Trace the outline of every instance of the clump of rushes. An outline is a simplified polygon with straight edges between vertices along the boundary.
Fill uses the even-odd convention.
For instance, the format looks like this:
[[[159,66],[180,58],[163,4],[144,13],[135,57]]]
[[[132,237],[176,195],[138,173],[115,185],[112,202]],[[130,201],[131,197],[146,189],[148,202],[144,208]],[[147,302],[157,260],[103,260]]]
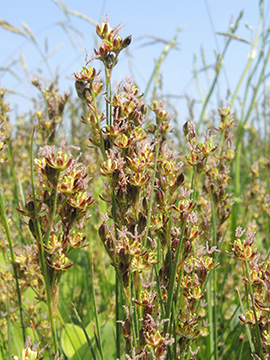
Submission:
[[[3,133],[4,122],[0,122],[0,163],[4,163],[6,161],[6,157],[4,155],[5,150],[6,150],[8,145],[6,143],[5,145],[6,136],[4,132]]]
[[[82,122],[89,125],[91,145],[100,149],[103,158],[100,167],[100,172],[104,178],[105,189],[100,197],[108,204],[108,210],[99,229],[99,234],[116,272],[116,287],[120,284],[125,304],[120,303],[121,296],[116,298],[116,310],[117,326],[121,323],[127,351],[126,357],[134,359],[164,359],[167,354],[174,354],[174,358],[184,357],[187,351],[191,354],[196,354],[195,340],[206,331],[207,323],[203,324],[201,320],[206,314],[204,308],[205,284],[209,271],[216,265],[211,255],[215,250],[200,243],[203,233],[200,229],[193,192],[194,180],[191,187],[186,185],[179,154],[173,148],[170,139],[170,117],[163,102],[155,100],[148,106],[145,102],[143,96],[130,78],[126,78],[116,86],[115,92],[111,94],[110,78],[113,68],[116,64],[120,51],[130,44],[131,37],[121,38],[119,34],[119,25],[111,29],[107,20],[97,27],[97,33],[102,41],[82,70],[75,73],[77,94],[89,108],[89,116],[82,118]],[[216,146],[212,145],[207,134],[204,144],[195,140],[195,132],[193,124],[188,124],[184,131],[188,138],[191,155],[187,156],[188,161],[198,173],[204,168],[209,154],[215,151]],[[101,81],[101,72],[93,68],[90,64],[95,59],[99,59],[103,64],[105,69],[106,91]],[[100,111],[98,106],[101,96],[105,96],[106,112]],[[117,358],[121,355],[119,332],[117,330]],[[122,305],[125,305],[125,314],[120,318]]]
[[[228,228],[227,220],[230,218],[232,203],[232,195],[228,191],[228,186],[230,182],[231,165],[236,153],[233,148],[233,144],[231,130],[234,123],[234,119],[229,108],[219,108],[220,124],[216,131],[219,138],[219,146],[213,145],[211,139],[210,132],[206,133],[204,143],[198,142],[195,135],[192,140],[197,145],[189,146],[191,153],[185,160],[194,167],[193,177],[198,181],[198,173],[204,174],[203,188],[197,195],[198,204],[200,211],[200,225],[203,229],[205,238],[209,238],[214,237],[213,241],[213,245],[220,245],[224,235]],[[206,157],[208,160],[206,164]]]
[[[59,149],[54,146],[45,146],[38,151],[39,158],[34,160],[34,164],[35,170],[38,174],[39,183],[35,188],[35,200],[31,191],[30,198],[25,205],[25,210],[17,210],[23,215],[29,217],[28,225],[30,230],[36,241],[40,257],[43,253],[46,259],[46,263],[52,295],[53,304],[55,313],[57,307],[59,284],[62,274],[74,264],[68,258],[70,251],[75,248],[79,248],[87,246],[86,237],[82,232],[84,221],[89,218],[86,214],[88,208],[94,201],[86,192],[87,185],[90,179],[87,175],[87,170],[83,165],[78,162],[80,156],[74,159],[68,147],[63,145]]]
[[[38,121],[38,134],[41,139],[40,139],[43,143],[48,141],[49,144],[54,144],[57,130],[57,125],[61,123],[65,106],[69,98],[69,94],[67,92],[63,95],[60,95],[55,82],[52,82],[49,86],[44,86],[39,79],[35,78],[32,82],[33,85],[38,88],[44,100],[45,104],[45,109],[40,109],[34,113]]]
[[[184,130],[190,154],[185,157],[185,163],[191,167],[192,171],[192,186],[195,191],[192,195],[194,200],[196,199],[199,213],[198,226],[202,234],[202,239],[212,247],[215,251],[211,260],[217,265],[218,253],[221,249],[222,244],[230,224],[229,219],[231,213],[232,201],[232,196],[228,191],[228,186],[230,179],[231,166],[235,153],[232,147],[232,136],[231,131],[234,121],[229,107],[219,109],[220,121],[219,128],[214,130],[219,138],[218,146],[214,144],[213,140],[215,137],[211,135],[210,130],[204,134],[204,141],[200,141],[197,137],[194,125],[188,122],[184,125]],[[214,358],[218,359],[217,308],[218,304],[217,299],[217,289],[220,281],[217,276],[216,271],[216,266],[212,263],[213,270],[208,279],[207,306],[207,313],[209,325],[208,349],[210,350],[207,356],[214,352]],[[202,188],[199,187],[202,183]]]
[[[89,218],[87,211],[93,200],[86,192],[87,186],[90,179],[87,175],[87,170],[79,161],[80,155],[74,159],[69,149],[72,147],[62,145],[60,149],[53,146],[44,146],[38,151],[39,158],[34,160],[34,170],[38,176],[38,183],[32,185],[32,189],[29,193],[29,199],[25,204],[25,210],[17,209],[21,214],[29,218],[28,222],[28,226],[35,240],[39,256],[39,264],[45,280],[46,290],[46,298],[49,308],[50,321],[52,328],[54,323],[53,319],[56,313],[57,309],[60,280],[65,271],[72,267],[73,263],[68,257],[73,248],[81,248],[87,246],[86,237],[83,233],[84,222]]]
[[[254,355],[256,359],[268,359],[269,355],[270,336],[269,329],[270,324],[269,320],[270,302],[269,294],[270,290],[270,265],[269,260],[261,260],[259,252],[255,245],[255,233],[249,230],[244,238],[245,231],[238,227],[235,233],[235,239],[231,246],[233,252],[232,255],[241,261],[242,265],[242,275],[246,291],[246,307],[242,306],[243,313],[239,316],[240,321],[246,325],[248,335],[252,354]]]

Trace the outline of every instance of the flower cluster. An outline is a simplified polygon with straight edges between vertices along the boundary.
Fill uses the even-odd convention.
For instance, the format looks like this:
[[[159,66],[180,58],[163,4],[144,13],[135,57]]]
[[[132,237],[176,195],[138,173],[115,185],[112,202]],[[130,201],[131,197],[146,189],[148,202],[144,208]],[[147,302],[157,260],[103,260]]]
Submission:
[[[5,161],[4,154],[5,149],[6,151],[7,145],[6,143],[5,145],[5,141],[6,137],[2,130],[4,124],[2,123],[0,123],[0,162],[4,163],[3,162]]]
[[[17,210],[23,215],[29,217],[28,226],[34,238],[40,255],[45,254],[46,261],[49,271],[49,275],[52,288],[56,286],[54,290],[54,304],[55,310],[57,305],[58,284],[63,272],[70,268],[74,263],[68,259],[69,252],[73,249],[87,246],[86,237],[83,233],[84,220],[87,219],[87,212],[88,208],[94,201],[92,197],[87,194],[86,189],[90,179],[87,174],[87,169],[78,162],[80,155],[75,160],[67,147],[63,145],[59,149],[54,146],[45,146],[39,150],[39,158],[34,160],[35,171],[38,173],[39,184],[35,190],[35,199],[31,191],[30,198],[25,205],[25,210]]]
[[[215,151],[218,145],[213,145],[211,141],[210,130],[205,134],[205,138],[204,142],[197,139],[197,137],[194,124],[188,121],[183,126],[184,133],[186,137],[189,150],[191,154],[186,156],[186,162],[191,166],[195,168],[198,173],[202,172],[205,166],[207,159],[211,153]]]
[[[248,231],[245,239],[243,239],[245,231],[238,227],[235,234],[236,240],[230,245],[233,251],[233,255],[242,262],[243,276],[244,283],[247,284],[249,295],[248,306],[245,312],[239,316],[241,322],[250,326],[257,352],[266,358],[269,351],[269,324],[270,300],[269,296],[270,288],[270,265],[269,261],[260,261],[260,255],[254,243],[255,241],[255,233]]]
[[[59,94],[56,84],[53,82],[49,85],[45,87],[39,79],[35,78],[32,82],[33,85],[38,88],[44,101],[45,105],[45,109],[40,109],[34,113],[38,121],[38,125],[39,129],[38,133],[41,138],[41,142],[48,140],[49,144],[53,144],[55,140],[56,135],[57,125],[61,123],[63,115],[64,109],[69,98],[69,94],[67,92],[63,95]]]
[[[9,119],[8,118],[8,114],[10,111],[9,105],[6,103],[5,98],[5,90],[1,88],[0,89],[0,164],[5,162],[6,161],[6,157],[4,154],[8,146],[6,143],[8,137],[7,133],[9,129],[8,128]]]
[[[128,36],[124,39],[118,34],[121,29],[120,25],[116,26],[112,29],[109,24],[109,20],[107,17],[106,20],[96,27],[96,32],[98,36],[102,39],[102,43],[97,47],[99,48],[94,50],[95,54],[104,64],[106,68],[111,70],[116,64],[119,53],[128,46],[130,45],[131,41],[131,36]]]

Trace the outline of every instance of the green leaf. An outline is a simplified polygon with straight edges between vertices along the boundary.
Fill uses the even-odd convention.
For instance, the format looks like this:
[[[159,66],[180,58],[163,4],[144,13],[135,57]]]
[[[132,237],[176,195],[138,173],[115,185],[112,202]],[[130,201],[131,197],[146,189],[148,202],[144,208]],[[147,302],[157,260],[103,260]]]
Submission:
[[[22,336],[22,331],[19,323],[13,323],[11,327],[11,332],[12,336],[11,343],[12,355],[16,355],[19,356],[24,348],[24,342]]]
[[[109,359],[114,358],[113,355],[115,355],[116,351],[116,342],[115,335],[114,326],[111,321],[108,321],[101,330],[101,337],[103,346],[104,358],[105,359]]]
[[[63,351],[68,358],[71,358],[86,341],[85,336],[83,331],[79,326],[72,324],[66,324],[64,330],[62,331],[61,338],[61,344]],[[78,357],[73,358],[77,358],[78,360]]]

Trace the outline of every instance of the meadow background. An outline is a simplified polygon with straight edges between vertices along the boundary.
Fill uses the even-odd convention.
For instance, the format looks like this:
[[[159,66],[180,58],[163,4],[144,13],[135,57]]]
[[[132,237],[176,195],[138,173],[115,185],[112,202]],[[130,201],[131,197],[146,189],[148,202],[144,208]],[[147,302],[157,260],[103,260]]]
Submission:
[[[0,61],[0,210],[1,216],[0,295],[0,359],[33,360],[44,359],[270,359],[269,304],[270,161],[269,38],[269,1],[186,2],[172,1],[160,5],[153,1],[128,3],[123,1],[23,1],[12,1],[1,4],[0,35],[1,52]],[[95,49],[99,58],[85,64]],[[125,27],[118,32],[114,26],[121,23]],[[106,13],[111,27],[106,25]]]

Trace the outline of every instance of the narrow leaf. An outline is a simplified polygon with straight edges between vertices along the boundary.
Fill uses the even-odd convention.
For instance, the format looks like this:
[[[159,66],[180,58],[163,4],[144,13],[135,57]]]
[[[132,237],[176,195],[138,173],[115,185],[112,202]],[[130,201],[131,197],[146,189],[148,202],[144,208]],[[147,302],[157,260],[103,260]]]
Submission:
[[[1,27],[6,30],[14,33],[19,34],[23,36],[25,36],[25,33],[20,29],[16,27],[15,27],[6,21],[2,19],[0,19],[0,27]]]
[[[233,33],[219,32],[215,32],[219,35],[225,36],[248,44],[253,45],[253,43],[238,36]]]
[[[98,23],[94,20],[81,13],[77,11],[68,9],[68,13],[84,20],[95,26],[97,26]]]
[[[37,41],[33,33],[29,27],[26,23],[22,22],[22,25],[25,31],[30,37],[32,41],[36,44],[37,44]]]

